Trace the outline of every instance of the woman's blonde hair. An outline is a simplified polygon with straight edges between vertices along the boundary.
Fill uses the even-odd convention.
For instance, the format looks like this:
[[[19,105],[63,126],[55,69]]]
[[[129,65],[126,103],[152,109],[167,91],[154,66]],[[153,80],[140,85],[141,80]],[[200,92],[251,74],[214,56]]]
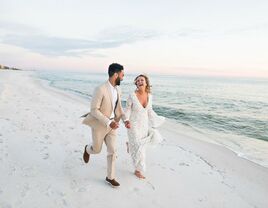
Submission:
[[[151,93],[151,88],[150,81],[147,75],[141,74],[137,76],[134,80],[134,83],[137,87],[137,80],[139,77],[143,77],[145,79],[146,83],[147,87],[146,85],[145,91],[148,93]]]

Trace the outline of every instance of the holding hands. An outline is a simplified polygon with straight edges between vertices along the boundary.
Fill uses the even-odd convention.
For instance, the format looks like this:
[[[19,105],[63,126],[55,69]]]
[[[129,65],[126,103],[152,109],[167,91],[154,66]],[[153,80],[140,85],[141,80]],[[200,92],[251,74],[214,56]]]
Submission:
[[[109,126],[111,127],[109,128],[116,129],[119,127],[119,123],[115,121],[112,121]],[[129,129],[130,127],[131,126],[129,121],[128,120],[124,122],[125,126],[125,127]]]
[[[119,127],[119,123],[115,121],[112,121],[109,126],[111,127],[109,128],[116,129]]]

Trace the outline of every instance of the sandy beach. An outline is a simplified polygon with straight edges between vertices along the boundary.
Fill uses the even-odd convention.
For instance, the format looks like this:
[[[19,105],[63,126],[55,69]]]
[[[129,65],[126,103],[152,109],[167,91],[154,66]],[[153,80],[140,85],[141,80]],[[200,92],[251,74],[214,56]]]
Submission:
[[[117,139],[118,157],[116,163],[116,178],[122,186],[117,189],[112,188],[105,183],[106,171],[106,148],[104,144],[101,154],[91,156],[89,164],[85,164],[82,159],[84,145],[91,141],[91,133],[89,128],[81,123],[80,116],[89,111],[89,102],[74,96],[64,94],[57,90],[50,89],[41,85],[40,81],[33,76],[34,72],[20,71],[0,71],[0,208],[36,207],[41,208],[67,207],[74,208],[94,207],[95,208],[104,207],[108,208],[113,207],[151,207],[216,208],[268,208],[268,169],[238,156],[233,152],[221,146],[196,139],[199,135],[189,136],[185,130],[176,128],[175,124],[168,121],[161,127],[160,131],[164,138],[163,143],[155,148],[149,148],[147,152],[147,165],[146,180],[139,180],[134,175],[130,156],[126,151],[127,133],[122,124],[119,130]]]

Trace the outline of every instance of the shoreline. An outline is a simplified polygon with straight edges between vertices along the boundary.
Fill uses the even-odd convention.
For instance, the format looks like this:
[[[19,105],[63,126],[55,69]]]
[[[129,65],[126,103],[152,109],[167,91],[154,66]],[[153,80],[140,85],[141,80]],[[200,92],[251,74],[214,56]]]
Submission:
[[[36,83],[38,85],[42,88],[48,91],[50,91],[54,93],[55,95],[59,95],[64,97],[68,99],[74,100],[78,102],[82,103],[87,106],[89,106],[89,99],[88,101],[77,95],[73,93],[68,93],[68,92],[49,85],[49,81],[43,80],[40,78],[36,76],[36,72],[32,72],[34,73],[31,75],[33,79]]]
[[[89,110],[89,105],[82,104],[77,100],[41,86],[35,79],[24,72],[10,72],[5,80],[0,78],[0,82],[5,84],[0,100],[0,169],[1,173],[0,186],[0,206],[7,207],[86,207],[90,206],[99,207],[115,207],[122,208],[126,206],[131,207],[143,206],[150,207],[177,207],[208,208],[217,207],[266,208],[268,204],[268,169],[235,155],[232,151],[218,145],[199,140],[187,135],[183,132],[176,132],[173,126],[167,123],[159,129],[165,139],[163,143],[155,148],[147,148],[147,180],[138,180],[134,175],[130,156],[126,152],[125,144],[127,136],[125,128],[120,126],[117,140],[118,156],[116,164],[116,175],[121,185],[120,189],[115,190],[106,185],[104,181],[106,170],[106,149],[104,144],[102,152],[98,155],[91,155],[90,164],[84,164],[82,157],[84,145],[90,141],[90,129],[81,124],[81,120],[78,116]],[[105,194],[106,199],[102,200]]]
[[[207,135],[201,131],[196,131],[194,128],[186,126],[180,125],[171,121],[170,121],[168,125],[164,124],[166,133],[167,132],[170,132],[169,131],[177,135],[183,136],[195,140],[213,145],[217,146],[224,149],[228,152],[230,152],[236,156],[237,157],[247,161],[251,163],[260,167],[268,170],[268,166],[263,164],[261,164],[256,161],[250,159],[245,156],[241,155],[241,153],[236,151],[229,147],[229,149],[226,145],[219,143],[212,139],[207,137],[209,135]],[[191,133],[187,133],[185,132],[190,132],[186,130],[190,130]],[[178,129],[178,126],[180,126],[180,129]]]

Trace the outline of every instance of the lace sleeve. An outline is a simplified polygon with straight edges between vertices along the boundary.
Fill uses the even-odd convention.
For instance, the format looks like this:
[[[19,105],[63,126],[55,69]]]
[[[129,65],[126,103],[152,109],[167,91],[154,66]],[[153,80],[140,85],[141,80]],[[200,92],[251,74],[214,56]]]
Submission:
[[[130,94],[126,102],[126,107],[124,111],[125,116],[125,120],[129,120],[132,108],[132,102],[133,104],[132,99]]]
[[[161,116],[158,116],[156,112],[153,110],[152,105],[152,97],[150,94],[150,102],[148,110],[148,116],[150,124],[151,127],[156,128],[163,124],[165,120],[165,117]]]

